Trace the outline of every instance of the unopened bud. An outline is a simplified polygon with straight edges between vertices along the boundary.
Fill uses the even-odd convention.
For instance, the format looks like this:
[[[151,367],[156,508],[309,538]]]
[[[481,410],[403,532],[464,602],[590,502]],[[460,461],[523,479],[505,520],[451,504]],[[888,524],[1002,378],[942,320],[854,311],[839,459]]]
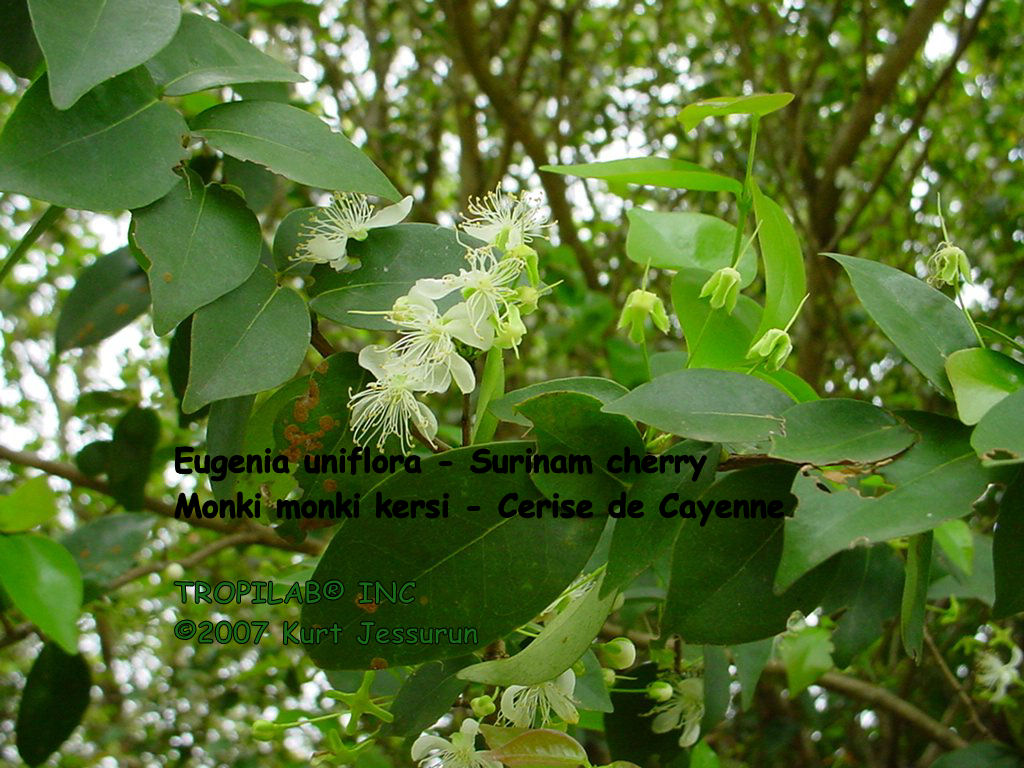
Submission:
[[[644,323],[648,316],[656,328],[664,333],[668,332],[670,326],[668,317],[663,303],[657,295],[643,289],[636,289],[629,294],[621,313],[617,327],[619,329],[629,327],[628,337],[636,344],[642,344],[644,340]]]
[[[647,697],[655,701],[662,702],[668,701],[673,695],[673,688],[668,682],[662,681],[654,681],[647,686],[646,693]]]
[[[602,645],[600,649],[600,658],[607,666],[613,669],[625,669],[633,665],[636,659],[636,648],[632,641],[625,637],[618,637]]]
[[[478,718],[482,718],[488,716],[496,711],[496,706],[492,697],[488,695],[485,695],[473,698],[470,702],[470,706],[474,714]]]
[[[280,726],[268,720],[262,719],[255,721],[252,726],[252,734],[255,739],[259,740],[268,741],[277,739],[281,731]]]
[[[928,260],[928,265],[930,273],[929,280],[932,284],[944,284],[955,285],[958,281],[959,276],[963,276],[965,282],[970,282],[970,266],[965,253],[961,248],[947,244],[936,251]]]
[[[610,688],[614,686],[616,679],[616,674],[614,670],[609,668],[602,668],[601,670],[602,678],[606,688]]]
[[[520,310],[512,304],[509,308],[505,319],[498,323],[494,338],[494,345],[500,349],[513,349],[518,346],[527,330],[521,319]]]
[[[713,309],[725,309],[727,313],[731,314],[735,307],[738,298],[741,275],[737,270],[731,267],[725,267],[716,271],[705,283],[699,295],[702,298],[710,296],[710,304]]]
[[[517,287],[517,292],[519,307],[522,314],[527,315],[535,311],[538,305],[540,296],[540,292],[537,288],[527,285]]]
[[[772,328],[765,332],[759,340],[752,345],[747,355],[747,359],[765,359],[767,369],[772,370],[780,369],[792,351],[792,343],[788,333],[782,329]]]

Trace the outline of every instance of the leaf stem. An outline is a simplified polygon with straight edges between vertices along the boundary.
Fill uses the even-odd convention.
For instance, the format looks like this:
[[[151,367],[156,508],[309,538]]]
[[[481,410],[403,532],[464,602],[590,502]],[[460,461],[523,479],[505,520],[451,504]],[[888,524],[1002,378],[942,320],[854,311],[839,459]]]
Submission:
[[[736,234],[734,240],[731,266],[735,269],[742,252],[741,248],[743,232],[745,228],[746,219],[752,206],[752,200],[751,185],[753,173],[753,168],[760,117],[754,114],[751,124],[751,134],[749,146],[742,194],[739,203],[739,209]]]
[[[41,235],[45,233],[66,209],[59,206],[51,205],[41,215],[14,249],[10,251],[0,268],[0,284],[5,279],[7,275],[22,258]]]

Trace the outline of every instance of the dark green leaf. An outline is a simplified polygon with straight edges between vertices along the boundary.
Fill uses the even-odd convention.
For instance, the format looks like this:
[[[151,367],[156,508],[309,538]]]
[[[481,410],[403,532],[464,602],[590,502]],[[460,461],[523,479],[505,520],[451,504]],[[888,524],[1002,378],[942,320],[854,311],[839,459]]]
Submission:
[[[547,392],[576,392],[592,396],[604,403],[617,399],[628,392],[626,388],[614,381],[597,377],[571,377],[573,378],[552,379],[536,383],[508,393],[501,398],[490,403],[490,411],[502,421],[514,422],[523,426],[530,426],[530,421],[516,411],[516,406],[528,399]]]
[[[149,74],[142,68],[121,75],[86,94],[73,108],[60,112],[49,101],[46,75],[38,79],[22,97],[0,134],[0,189],[20,193],[64,207],[103,211],[139,208],[165,195],[180,179],[171,171],[187,153],[181,142],[189,130],[177,111],[156,99]]]
[[[86,592],[99,593],[112,582],[133,566],[136,554],[146,540],[153,525],[153,519],[147,515],[133,514],[116,514],[99,517],[77,528],[63,539],[63,543],[77,561],[85,583]]]
[[[206,434],[207,452],[211,455],[219,455],[230,456],[235,454],[244,455],[244,441],[248,420],[256,397],[251,394],[217,401],[211,404]],[[237,478],[237,473],[229,473],[223,480],[210,479],[211,490],[215,498],[224,499],[232,495]]]
[[[33,32],[27,0],[0,0],[0,60],[9,67],[14,74],[24,78],[31,78],[43,60],[42,53],[39,48]]]
[[[43,646],[29,673],[19,707],[15,729],[19,754],[28,766],[40,766],[62,745],[80,723],[89,703],[91,680],[89,667],[81,655],[69,655],[51,642]]]
[[[1024,470],[1021,470],[1005,490],[993,542],[993,555],[996,599],[993,613],[996,618],[1005,618],[1024,611],[1024,589],[1020,589],[1024,581]]]
[[[107,464],[106,471],[111,494],[128,511],[142,510],[145,503],[145,488],[151,469],[153,453],[159,440],[160,426],[159,418],[155,410],[133,407],[120,419],[114,430],[114,434],[106,455]]]
[[[933,537],[931,530],[911,537],[907,553],[906,572],[901,604],[900,627],[904,649],[915,660],[920,661],[924,638],[924,624],[932,555]]]
[[[771,657],[774,640],[770,637],[762,640],[738,645],[732,647],[733,660],[737,668],[737,676],[741,689],[740,701],[742,710],[749,710],[754,699],[756,688],[765,667]]]
[[[395,735],[404,736],[417,735],[432,725],[451,709],[452,704],[467,684],[456,676],[457,671],[477,660],[472,654],[451,659],[427,662],[415,670],[403,684],[391,705],[390,710],[394,718],[387,730]]]
[[[701,191],[726,191],[738,196],[742,193],[742,184],[736,180],[707,170],[696,164],[682,160],[657,157],[641,157],[586,164],[549,166],[542,166],[542,171],[606,180],[612,183],[625,183]]]
[[[702,651],[705,714],[701,724],[701,730],[706,733],[710,731],[725,719],[731,696],[730,692],[731,676],[729,670],[729,661],[723,647],[718,646],[704,645]]]
[[[193,131],[202,136],[216,149],[240,159],[255,162],[300,184],[335,191],[348,191],[376,195],[395,201],[399,200],[400,194],[377,167],[343,135],[335,132],[317,116],[293,106],[269,101],[237,101],[218,105],[201,113],[192,122]]]
[[[995,743],[976,743],[962,749],[949,752],[941,756],[932,764],[932,768],[1020,768],[1024,764],[1013,750],[1004,745]]]
[[[889,545],[880,545],[844,552],[840,561],[838,580],[847,593],[843,601],[848,608],[839,620],[832,639],[835,647],[834,657],[837,667],[841,669],[848,667],[857,655],[882,636],[885,622],[899,614],[904,574],[904,564]]]

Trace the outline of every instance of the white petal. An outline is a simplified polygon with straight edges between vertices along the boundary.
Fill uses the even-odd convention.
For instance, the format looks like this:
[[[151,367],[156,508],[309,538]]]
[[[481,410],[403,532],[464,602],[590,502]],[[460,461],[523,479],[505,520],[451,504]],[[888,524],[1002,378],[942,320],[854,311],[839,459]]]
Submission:
[[[414,761],[418,761],[424,758],[431,752],[437,750],[444,750],[451,747],[451,743],[447,740],[435,735],[427,734],[423,734],[417,738],[412,747],[411,752],[411,756]]]
[[[424,297],[436,300],[444,297],[456,290],[462,287],[463,282],[454,276],[440,279],[432,278],[424,278],[416,281],[410,295],[414,293]]]
[[[426,393],[436,393],[445,392],[450,386],[452,378],[451,372],[445,362],[424,366],[417,372],[421,376],[411,385],[412,391]]]
[[[450,308],[443,317],[445,324],[445,330],[453,337],[474,348],[486,350],[493,346],[494,330],[492,325],[488,323],[481,324],[479,328],[474,328],[473,324],[469,317],[468,305],[463,301]]]
[[[680,705],[675,705],[663,711],[653,719],[651,729],[656,734],[665,733],[680,727],[683,714],[683,707]]]
[[[679,746],[686,748],[692,746],[698,741],[700,732],[700,718],[694,718],[687,722],[686,726],[682,732],[679,739]]]
[[[548,698],[551,707],[560,718],[567,723],[577,723],[579,719],[579,715],[577,710],[568,696],[563,696],[556,692]]]
[[[421,432],[429,441],[433,441],[436,436],[438,429],[438,423],[436,417],[427,405],[421,402],[417,402],[417,407],[418,413],[416,419],[416,423]]]
[[[395,358],[386,352],[386,348],[380,345],[369,345],[361,350],[359,354],[358,361],[360,366],[368,370],[378,379],[383,378],[386,374],[385,367],[388,363],[393,362]]]
[[[572,696],[576,682],[576,676],[571,667],[562,673],[553,681],[556,688],[567,696]]]
[[[460,732],[468,736],[475,737],[479,731],[479,725],[478,721],[472,718],[466,718],[463,722],[460,728]]]
[[[463,231],[470,236],[490,244],[493,244],[504,228],[501,224],[471,224],[467,223],[462,225]]]
[[[372,215],[367,221],[365,225],[366,229],[378,228],[392,226],[401,222],[409,215],[413,202],[412,196],[406,196],[399,203],[383,208]]]
[[[471,393],[475,388],[476,384],[474,371],[472,365],[466,360],[457,354],[453,354],[450,359],[450,366],[451,374],[460,390],[465,394]]]

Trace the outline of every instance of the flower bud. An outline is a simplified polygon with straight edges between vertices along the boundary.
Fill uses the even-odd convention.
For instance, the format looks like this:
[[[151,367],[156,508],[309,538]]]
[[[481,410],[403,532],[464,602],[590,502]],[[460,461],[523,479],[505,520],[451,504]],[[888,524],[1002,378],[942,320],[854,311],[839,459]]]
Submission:
[[[766,367],[770,370],[779,370],[792,351],[792,343],[788,333],[782,329],[772,328],[765,332],[759,340],[752,345],[747,355],[747,359],[766,359]]]
[[[643,289],[636,289],[630,293],[622,310],[617,327],[619,329],[629,327],[628,337],[636,344],[642,344],[644,340],[644,321],[649,315],[655,327],[665,333],[669,331],[669,320],[663,303],[657,295]]]
[[[662,702],[668,701],[672,696],[674,692],[672,685],[667,682],[661,680],[652,682],[647,686],[646,693],[647,697],[655,701]]]
[[[500,349],[516,348],[521,341],[527,330],[521,319],[520,310],[512,304],[508,310],[505,320],[498,323],[494,339],[494,345]]]
[[[600,659],[608,666],[614,669],[625,669],[633,665],[636,659],[636,648],[632,641],[625,637],[618,637],[602,645],[600,649]]]
[[[470,706],[474,714],[478,718],[483,718],[495,712],[497,708],[492,697],[488,695],[485,695],[473,698],[470,702]]]
[[[606,688],[610,688],[614,686],[616,679],[616,674],[614,670],[609,668],[602,668],[601,670],[602,678]]]
[[[520,310],[522,314],[526,315],[530,314],[536,310],[540,299],[540,292],[537,288],[527,285],[517,287],[517,294]]]
[[[947,244],[938,249],[928,260],[929,276],[929,282],[935,285],[945,284],[954,285],[958,282],[958,278],[962,275],[966,282],[970,282],[970,265],[965,253],[961,248]]]
[[[280,726],[268,720],[262,719],[255,721],[252,726],[252,734],[255,739],[259,740],[268,741],[277,739],[281,731]]]
[[[706,281],[699,295],[702,298],[710,296],[710,304],[713,309],[720,309],[724,307],[727,313],[731,314],[735,307],[738,298],[741,275],[737,270],[731,267],[726,267],[718,270]]]

